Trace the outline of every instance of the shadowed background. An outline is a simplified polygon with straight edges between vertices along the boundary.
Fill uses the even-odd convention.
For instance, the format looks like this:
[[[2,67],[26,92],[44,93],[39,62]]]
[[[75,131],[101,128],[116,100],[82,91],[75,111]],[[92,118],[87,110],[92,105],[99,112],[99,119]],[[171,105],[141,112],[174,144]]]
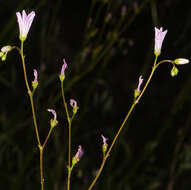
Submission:
[[[39,73],[39,86],[34,96],[41,139],[44,140],[48,132],[50,116],[46,109],[52,108],[57,111],[59,124],[52,134],[45,151],[44,172],[46,189],[61,190],[65,189],[66,182],[67,150],[67,121],[61,97],[60,85],[58,76],[65,57],[68,64],[65,83],[66,97],[68,103],[70,98],[76,99],[80,108],[72,126],[72,156],[77,151],[77,147],[80,143],[85,151],[81,160],[74,169],[72,175],[71,189],[87,189],[100,165],[102,157],[102,143],[101,134],[109,138],[109,145],[132,103],[134,90],[137,86],[139,76],[142,74],[145,82],[150,73],[154,59],[154,26],[161,27],[168,30],[159,59],[191,58],[191,26],[190,22],[191,14],[191,3],[187,0],[85,0],[81,1],[57,0],[43,0],[39,1],[21,0],[0,1],[0,45],[20,45],[17,21],[15,13],[24,9],[28,13],[34,9],[36,15],[24,46],[29,81],[33,81],[33,68],[37,69]],[[95,189],[104,190],[110,189],[121,190],[189,190],[191,186],[191,101],[191,84],[190,65],[179,66],[179,75],[173,78],[170,75],[171,65],[163,64],[157,70],[147,90],[132,114],[127,124],[111,154]],[[0,189],[18,190],[23,189],[31,190],[40,189],[39,164],[39,154],[32,119],[31,111],[23,76],[20,57],[14,51],[9,53],[6,62],[0,63],[0,81],[1,95],[0,118]]]

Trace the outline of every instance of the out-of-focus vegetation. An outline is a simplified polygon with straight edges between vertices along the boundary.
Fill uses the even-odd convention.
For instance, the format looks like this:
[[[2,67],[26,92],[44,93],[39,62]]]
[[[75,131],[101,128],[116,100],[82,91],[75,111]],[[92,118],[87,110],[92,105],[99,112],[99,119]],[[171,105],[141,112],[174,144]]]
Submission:
[[[59,123],[52,136],[45,151],[45,188],[56,190],[64,189],[66,182],[67,150],[67,123],[62,101],[58,75],[63,64],[62,59],[66,58],[69,67],[66,73],[65,89],[67,102],[71,98],[77,99],[80,109],[72,127],[72,153],[75,154],[77,145],[81,143],[85,151],[84,155],[72,174],[71,189],[87,189],[98,168],[102,158],[101,148],[102,144],[101,134],[107,136],[110,142],[121,123],[133,99],[133,92],[137,85],[138,78],[141,73],[146,80],[151,69],[154,59],[153,49],[154,45],[154,26],[162,26],[169,31],[163,45],[161,58],[174,59],[181,56],[190,59],[191,51],[191,25],[190,21],[191,13],[191,2],[184,0],[86,0],[81,1],[45,0],[38,1],[22,0],[7,0],[0,2],[0,45],[19,45],[18,30],[15,12],[24,9],[28,11],[34,10],[36,15],[25,45],[26,65],[30,80],[33,80],[33,67],[39,71],[39,85],[35,98],[41,139],[46,137],[49,125],[49,115],[46,110],[51,107],[57,110]],[[170,75],[170,68],[167,64],[161,67],[154,77],[143,98],[137,106],[113,151],[95,188],[101,190],[113,189],[118,190],[189,190],[191,186],[191,95],[191,84],[190,65],[180,68],[179,75],[173,79]],[[14,51],[8,54],[6,62],[0,64],[0,85],[1,91],[0,122],[0,189],[18,190],[23,189],[31,190],[40,189],[39,174],[39,158],[29,102],[24,82],[20,59]]]

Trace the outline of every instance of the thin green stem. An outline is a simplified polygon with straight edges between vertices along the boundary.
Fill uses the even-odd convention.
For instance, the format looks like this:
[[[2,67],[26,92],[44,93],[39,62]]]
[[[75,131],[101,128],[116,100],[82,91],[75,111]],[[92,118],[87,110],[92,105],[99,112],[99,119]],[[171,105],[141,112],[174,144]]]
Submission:
[[[69,124],[70,120],[67,104],[65,98],[63,84],[63,80],[61,83],[61,90],[63,102],[65,109],[68,122]]]
[[[68,177],[67,190],[70,190],[70,185],[71,171],[71,121],[69,122],[68,135]]]
[[[50,127],[48,134],[42,146],[43,148],[44,149],[47,143],[53,129],[53,127]]]
[[[68,171],[67,186],[67,190],[70,190],[70,186],[71,170],[71,123],[73,118],[71,119],[69,115],[67,104],[65,98],[63,85],[63,81],[61,81],[61,89],[62,97],[65,109],[68,122]]]
[[[146,83],[143,88],[143,89],[138,97],[133,103],[130,108],[125,118],[122,123],[113,140],[110,146],[110,147],[105,155],[103,159],[100,167],[95,177],[89,187],[88,190],[91,190],[97,181],[102,171],[106,161],[107,161],[108,156],[109,158],[110,153],[118,138],[128,119],[130,115],[134,109],[135,105],[139,102],[140,99],[143,95],[150,82],[153,75],[156,69],[160,64],[165,62],[169,62],[173,64],[174,63],[170,60],[166,60],[162,61],[157,64],[157,62],[158,56],[155,57],[154,65],[150,74],[149,78],[148,78]]]
[[[25,59],[23,51],[23,43],[25,42],[21,41],[21,48],[19,52],[20,52],[22,63],[24,75],[24,78],[25,82],[29,97],[30,97],[30,102],[32,111],[33,121],[35,129],[35,132],[37,140],[38,145],[40,152],[40,172],[41,186],[41,190],[44,190],[44,185],[43,168],[43,148],[41,144],[39,133],[37,122],[35,110],[34,106],[33,95],[29,86],[27,75],[25,63]],[[19,48],[15,48],[18,50],[19,50]]]
[[[21,47],[20,54],[21,56],[23,69],[25,82],[28,92],[29,96],[31,93],[31,91],[29,85],[27,76],[25,63],[25,59],[23,51],[23,43],[25,42],[21,41]]]
[[[44,190],[44,183],[43,170],[43,152],[44,148],[41,146],[39,146],[40,154],[40,171],[41,185],[41,190]]]
[[[36,117],[34,105],[33,97],[32,93],[30,94],[29,94],[31,105],[32,112],[34,125],[35,127],[35,131],[37,139],[38,145],[42,146],[41,145],[41,143],[39,133],[37,122]]]

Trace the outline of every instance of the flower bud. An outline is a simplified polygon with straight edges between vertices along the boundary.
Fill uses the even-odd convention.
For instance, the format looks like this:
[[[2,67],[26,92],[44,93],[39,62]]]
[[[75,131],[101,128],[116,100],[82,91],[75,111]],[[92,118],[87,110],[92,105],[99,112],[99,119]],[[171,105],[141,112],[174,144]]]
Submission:
[[[184,58],[178,58],[174,60],[174,63],[177,65],[188,64],[189,62],[189,60]]]
[[[104,156],[107,150],[108,145],[107,142],[108,138],[107,138],[102,135],[101,136],[103,141],[102,150]]]
[[[6,45],[8,46],[5,46],[1,48],[0,57],[2,61],[5,61],[7,56],[8,52],[12,50],[12,47],[10,45]]]
[[[73,109],[73,113],[74,115],[78,112],[76,111],[80,108],[77,106],[77,102],[73,99],[70,99],[70,104]]]
[[[139,78],[139,82],[137,87],[138,88],[134,90],[134,97],[135,99],[139,96],[141,91],[140,88],[143,82],[142,74]]]
[[[177,75],[178,75],[178,68],[174,66],[173,67],[171,70],[171,76],[173,77]]]
[[[1,48],[1,52],[6,53],[7,53],[12,50],[12,47],[10,45],[6,45],[8,46],[5,46]]]
[[[58,124],[56,111],[52,109],[48,109],[48,112],[51,112],[53,114],[54,118],[50,120],[50,124],[51,128],[53,128]]]
[[[33,91],[37,88],[38,84],[38,73],[36,69],[32,70],[34,71],[34,80],[32,82]]]
[[[67,68],[67,64],[64,58],[63,60],[64,64],[62,66],[61,72],[59,76],[61,82],[63,82],[65,78],[65,69]]]
[[[72,168],[78,163],[83,155],[84,151],[83,153],[82,147],[80,144],[78,147],[78,150],[74,157],[72,159]]]

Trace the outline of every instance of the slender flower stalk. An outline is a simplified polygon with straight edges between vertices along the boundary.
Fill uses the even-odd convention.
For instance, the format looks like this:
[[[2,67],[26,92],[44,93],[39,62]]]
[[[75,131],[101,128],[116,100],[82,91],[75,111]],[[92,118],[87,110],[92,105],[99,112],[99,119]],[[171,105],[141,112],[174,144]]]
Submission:
[[[35,16],[35,12],[33,11],[27,15],[24,9],[22,12],[22,16],[20,12],[18,12],[16,13],[17,19],[19,26],[19,30],[20,34],[19,37],[21,41],[22,41],[26,40],[28,33],[30,29],[32,23]]]

